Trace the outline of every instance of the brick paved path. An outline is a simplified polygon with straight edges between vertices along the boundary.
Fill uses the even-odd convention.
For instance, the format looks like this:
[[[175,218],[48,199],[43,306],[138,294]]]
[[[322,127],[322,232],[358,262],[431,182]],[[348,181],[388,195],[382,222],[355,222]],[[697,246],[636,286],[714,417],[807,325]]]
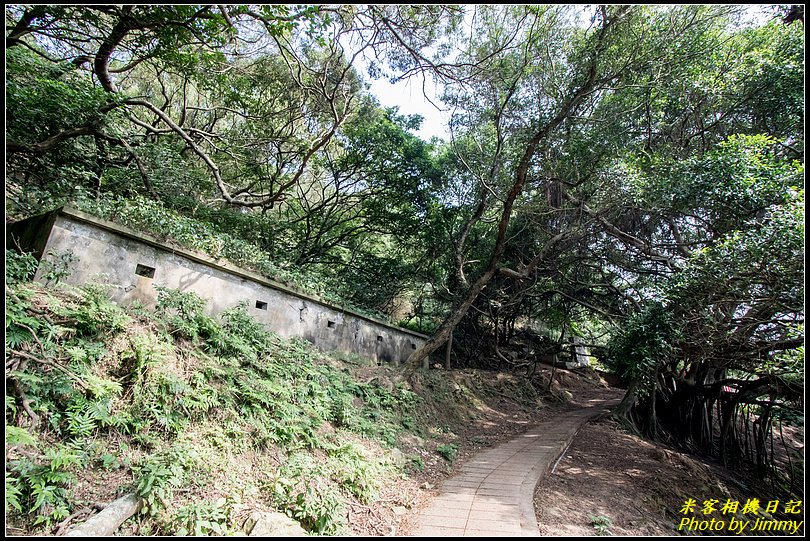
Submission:
[[[608,407],[618,404],[618,399],[591,399],[587,407],[557,414],[510,441],[477,455],[462,467],[460,473],[446,480],[440,487],[440,494],[418,516],[413,536],[539,536],[533,500],[535,487],[544,474],[551,468],[585,422],[605,412]]]

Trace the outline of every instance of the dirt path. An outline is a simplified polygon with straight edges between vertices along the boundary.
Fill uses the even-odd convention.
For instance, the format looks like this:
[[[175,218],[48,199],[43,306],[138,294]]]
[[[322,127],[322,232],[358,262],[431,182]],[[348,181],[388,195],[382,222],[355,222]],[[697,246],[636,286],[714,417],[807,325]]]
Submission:
[[[610,534],[622,536],[663,536],[682,535],[697,532],[678,531],[679,524],[685,517],[681,510],[685,500],[694,499],[698,504],[694,513],[685,518],[724,520],[727,525],[731,518],[744,521],[756,518],[752,515],[714,513],[706,516],[700,509],[703,501],[719,501],[718,507],[728,500],[743,503],[753,498],[759,499],[764,507],[768,500],[777,498],[769,494],[767,482],[746,477],[739,472],[733,472],[706,458],[700,459],[661,443],[651,442],[628,432],[611,419],[603,419],[583,426],[552,472],[537,485],[534,502],[541,536],[576,537]],[[803,520],[804,515],[780,516],[779,520]],[[723,535],[737,533],[724,529],[713,533]],[[760,511],[763,520],[770,516]]]
[[[524,433],[499,446],[478,454],[462,466],[460,473],[443,482],[438,493],[418,516],[411,534],[419,536],[452,535],[457,536],[491,536],[539,535],[533,501],[534,489],[538,482],[552,467],[583,424],[605,412],[607,408],[618,403],[622,393],[614,389],[605,389],[579,396],[572,403],[572,408],[556,413]]]

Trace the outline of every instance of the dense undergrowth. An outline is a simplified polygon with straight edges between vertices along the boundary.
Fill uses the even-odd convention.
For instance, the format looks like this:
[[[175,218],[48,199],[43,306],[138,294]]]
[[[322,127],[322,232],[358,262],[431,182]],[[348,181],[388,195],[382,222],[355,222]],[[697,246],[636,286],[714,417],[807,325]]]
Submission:
[[[402,431],[417,428],[414,417],[419,398],[402,385],[391,388],[352,379],[348,369],[302,342],[282,340],[251,319],[241,306],[228,311],[218,320],[204,314],[202,299],[190,293],[162,289],[154,312],[135,305],[125,309],[107,299],[103,285],[92,284],[79,288],[51,288],[25,281],[35,267],[29,258],[7,254],[9,271],[6,293],[6,494],[9,523],[27,532],[53,533],[57,525],[86,504],[72,489],[82,483],[108,483],[105,477],[125,480],[118,492],[134,491],[146,501],[145,513],[151,517],[142,534],[236,533],[248,498],[286,512],[314,534],[337,534],[346,531],[346,506],[348,501],[372,502],[380,485],[407,470],[407,464],[395,466],[388,450]],[[183,502],[183,490],[218,495],[215,499]],[[249,456],[249,474],[240,476],[233,465]]]
[[[415,388],[401,377],[380,377],[381,369],[326,355],[301,341],[281,339],[253,320],[242,306],[233,308],[216,318],[204,314],[204,300],[190,293],[160,288],[154,311],[135,304],[125,308],[109,300],[105,286],[91,283],[78,288],[29,281],[37,263],[29,256],[7,252],[6,319],[6,512],[9,531],[28,534],[54,534],[98,503],[135,491],[147,504],[137,519],[139,534],[240,534],[253,510],[285,512],[313,534],[338,534],[351,532],[350,509],[371,506],[382,489],[388,492],[431,460],[452,463],[460,442],[453,430],[470,422],[493,383],[475,374],[462,386],[439,374],[423,373]],[[514,383],[507,378],[497,382],[498,401],[508,394],[527,404],[537,404],[538,394],[529,382]],[[407,504],[404,496],[390,505]]]

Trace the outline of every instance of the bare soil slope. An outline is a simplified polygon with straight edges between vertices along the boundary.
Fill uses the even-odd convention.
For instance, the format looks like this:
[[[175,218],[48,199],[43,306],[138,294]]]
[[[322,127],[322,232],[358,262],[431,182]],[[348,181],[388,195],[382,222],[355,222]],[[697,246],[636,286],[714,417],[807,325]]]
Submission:
[[[677,530],[681,520],[686,517],[702,520],[719,519],[728,525],[732,514],[721,514],[722,505],[728,500],[740,502],[740,510],[749,499],[758,498],[763,508],[772,497],[766,483],[744,478],[716,464],[705,462],[661,444],[652,443],[625,431],[614,421],[606,419],[584,426],[555,468],[537,487],[535,493],[535,506],[541,534],[549,536],[588,536],[600,533],[627,536],[671,535],[697,533]],[[736,519],[751,520],[750,529],[758,517],[766,521],[771,516],[760,510],[758,515],[736,513]],[[717,511],[703,516],[703,501],[718,499]],[[680,512],[689,497],[697,501],[694,512],[686,515]],[[791,516],[776,516],[780,520],[803,521],[803,513]],[[726,528],[712,533],[728,535],[732,533]],[[762,534],[778,533],[767,531]]]

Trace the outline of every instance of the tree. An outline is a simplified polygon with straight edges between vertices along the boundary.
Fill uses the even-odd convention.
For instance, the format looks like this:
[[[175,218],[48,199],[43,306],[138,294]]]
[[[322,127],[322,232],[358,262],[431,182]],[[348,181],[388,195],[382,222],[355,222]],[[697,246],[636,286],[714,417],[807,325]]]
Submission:
[[[26,48],[51,63],[63,62],[85,77],[92,75],[108,97],[103,104],[87,103],[87,115],[105,116],[114,110],[129,122],[117,123],[118,130],[103,130],[98,122],[75,125],[28,144],[11,140],[6,149],[13,154],[40,155],[53,149],[57,144],[79,136],[91,135],[124,148],[133,158],[148,187],[148,171],[135,150],[142,142],[168,138],[181,144],[181,154],[190,153],[209,173],[220,199],[233,206],[267,208],[282,200],[304,175],[313,156],[330,141],[353,110],[354,96],[360,91],[356,75],[341,43],[341,35],[348,31],[332,8],[304,8],[298,12],[291,6],[230,7],[196,6],[102,6],[80,7],[37,6],[25,8],[11,6],[6,13],[12,23],[6,44],[13,48]],[[274,88],[285,91],[277,99],[259,99]],[[247,126],[262,126],[263,134],[244,133]],[[240,133],[256,138],[248,144],[235,136]]]
[[[674,169],[647,179],[662,189],[659,195],[674,199],[672,206],[700,220],[702,233],[695,242],[700,245],[661,291],[666,301],[655,310],[654,323],[640,326],[636,338],[630,328],[615,339],[613,357],[633,384],[641,402],[632,415],[653,434],[663,427],[730,462],[741,462],[747,447],[755,451],[750,454],[764,471],[769,459],[764,443],[772,418],[801,408],[804,386],[797,376],[803,372],[804,277],[803,272],[804,204],[801,184],[803,165],[782,161],[774,151],[775,139],[760,136],[735,136],[700,158],[671,165]],[[739,429],[748,430],[740,418],[748,415],[751,407],[758,407],[757,435],[740,434]],[[627,346],[652,342],[660,345],[648,353]],[[665,340],[654,337],[659,322],[666,322],[668,333]],[[677,181],[680,191],[659,185]]]
[[[549,258],[557,243],[581,232],[579,226],[555,233],[517,270],[501,266],[513,212],[520,210],[528,181],[549,199],[554,200],[563,194],[554,161],[549,158],[574,131],[581,120],[577,115],[579,111],[594,107],[630,74],[662,58],[662,53],[656,47],[667,37],[660,30],[641,48],[628,46],[645,30],[647,12],[626,7],[600,8],[594,14],[593,27],[583,31],[563,20],[564,11],[550,8],[506,8],[481,17],[486,30],[492,32],[493,39],[477,42],[467,62],[459,62],[463,66],[474,66],[474,81],[504,81],[502,89],[490,85],[491,90],[470,85],[477,95],[496,98],[481,108],[483,119],[492,123],[493,142],[487,149],[493,152],[486,157],[492,165],[487,176],[476,179],[481,183],[477,208],[457,237],[456,254],[460,253],[471,226],[483,216],[490,191],[500,211],[490,250],[476,280],[466,286],[459,270],[465,263],[457,255],[456,272],[462,291],[444,323],[425,345],[411,356],[410,363],[426,362],[428,355],[447,340],[452,331],[484,288],[496,274],[509,274],[515,279],[526,279]],[[567,198],[611,234],[650,254],[655,253],[641,241],[623,232],[582,201],[568,194]],[[694,23],[684,16],[669,31],[686,35]],[[482,122],[468,100],[464,104],[465,120],[470,124]],[[559,57],[553,57],[547,43],[555,41],[564,45]],[[495,192],[497,177],[501,170],[512,179]],[[570,180],[570,186],[579,187],[584,183],[579,178]],[[519,35],[520,46],[513,45]],[[483,57],[487,62],[475,61]]]

